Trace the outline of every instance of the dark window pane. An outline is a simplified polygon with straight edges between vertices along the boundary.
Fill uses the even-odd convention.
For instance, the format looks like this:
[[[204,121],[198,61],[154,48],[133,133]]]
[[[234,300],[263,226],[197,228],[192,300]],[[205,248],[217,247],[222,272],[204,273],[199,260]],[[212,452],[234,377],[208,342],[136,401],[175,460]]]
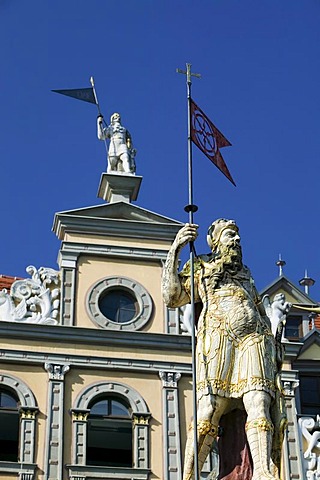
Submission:
[[[114,416],[129,416],[129,412],[127,408],[117,400],[111,400],[111,410],[110,414]]]
[[[123,289],[113,290],[108,290],[105,295],[101,296],[99,300],[99,308],[105,317],[117,323],[125,323],[131,321],[136,315],[138,311],[138,305],[135,297],[130,292]]]
[[[0,422],[1,426],[0,431],[0,461],[5,461],[18,462],[19,431],[19,423],[18,402],[15,396],[4,390],[0,390]]]
[[[6,392],[2,391],[0,391],[0,408],[17,408],[17,400],[11,395]]]
[[[91,465],[116,466],[132,467],[132,424],[131,419],[123,420],[108,418],[89,418],[88,423],[87,464]]]
[[[301,408],[301,413],[306,414],[315,415],[319,414],[320,408],[320,376],[304,375],[300,375],[300,386]]]
[[[87,465],[132,467],[132,422],[128,408],[118,397],[112,396],[108,396],[100,399],[92,404],[88,421],[87,452]]]
[[[108,415],[108,400],[101,400],[94,404],[91,408],[90,414],[99,415],[104,415],[104,416]]]
[[[297,340],[302,337],[302,316],[297,315],[293,316],[288,315],[286,320],[285,331],[285,337],[289,339],[296,340]]]

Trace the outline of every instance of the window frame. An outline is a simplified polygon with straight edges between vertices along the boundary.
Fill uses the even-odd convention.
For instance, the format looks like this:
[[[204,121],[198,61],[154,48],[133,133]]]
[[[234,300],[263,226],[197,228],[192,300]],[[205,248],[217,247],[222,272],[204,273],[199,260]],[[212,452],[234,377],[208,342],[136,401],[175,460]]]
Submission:
[[[112,478],[119,479],[128,479],[147,480],[150,472],[149,459],[150,453],[149,422],[151,415],[145,402],[141,395],[130,386],[120,383],[111,381],[95,383],[85,388],[78,396],[71,411],[73,424],[72,439],[72,465],[67,465],[70,478],[81,476],[82,477],[101,478],[102,473],[105,479],[112,473]],[[93,402],[95,398],[101,398],[107,395],[120,398],[130,406],[133,431],[133,467],[112,467],[87,465],[86,452],[88,425],[88,418],[90,411],[89,407]]]
[[[151,297],[146,289],[137,281],[124,276],[109,276],[101,279],[92,286],[87,294],[86,303],[86,308],[89,316],[92,322],[99,327],[104,329],[111,330],[134,331],[142,329],[150,320],[153,312],[153,303]],[[100,309],[99,305],[100,299],[108,293],[108,291],[119,290],[127,291],[137,302],[137,313],[130,321],[122,323],[116,322],[106,316]]]
[[[33,480],[37,466],[34,462],[35,454],[36,416],[39,410],[37,403],[34,395],[28,386],[20,379],[10,375],[4,374],[0,372],[0,388],[14,393],[18,399],[20,405],[18,410],[19,414],[19,435],[18,462],[4,461],[0,461],[0,473],[17,474],[22,478]]]

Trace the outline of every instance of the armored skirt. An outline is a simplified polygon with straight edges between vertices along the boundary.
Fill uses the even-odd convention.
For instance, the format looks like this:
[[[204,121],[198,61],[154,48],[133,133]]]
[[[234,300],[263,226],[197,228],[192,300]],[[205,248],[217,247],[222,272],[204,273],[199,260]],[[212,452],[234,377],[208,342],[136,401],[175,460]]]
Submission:
[[[195,301],[201,301],[203,305],[197,328],[197,383],[198,399],[203,395],[213,394],[225,397],[240,398],[248,391],[263,390],[274,396],[275,388],[276,362],[275,340],[270,328],[269,320],[260,314],[257,304],[259,300],[257,293],[251,280],[249,269],[245,269],[236,275],[225,276],[222,282],[213,287],[213,282],[208,265],[204,265],[202,269],[197,269],[195,276]],[[181,275],[182,283],[186,292],[189,293],[190,277]]]

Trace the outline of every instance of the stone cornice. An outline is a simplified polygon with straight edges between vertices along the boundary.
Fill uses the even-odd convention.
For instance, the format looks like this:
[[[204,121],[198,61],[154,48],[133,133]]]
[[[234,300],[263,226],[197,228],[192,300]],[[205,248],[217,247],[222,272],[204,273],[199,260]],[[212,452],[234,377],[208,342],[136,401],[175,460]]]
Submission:
[[[189,363],[180,363],[173,360],[147,360],[131,358],[114,358],[105,356],[57,354],[49,351],[45,352],[37,352],[25,350],[11,350],[3,348],[0,351],[0,363],[13,363],[39,365],[43,366],[44,363],[61,364],[67,364],[74,368],[87,368],[116,370],[129,371],[153,372],[159,374],[159,371],[170,371],[174,373],[192,374],[191,359]]]
[[[175,352],[189,352],[191,349],[191,343],[190,336],[185,335],[163,334],[158,333],[138,332],[116,331],[99,329],[40,324],[35,325],[0,321],[0,338],[11,339],[17,339],[25,341],[38,341],[52,343],[82,344],[89,348],[98,345],[137,349],[151,349],[155,351],[169,350]]]
[[[63,241],[61,246],[60,255],[68,255],[72,254],[77,255],[81,254],[90,255],[96,255],[115,257],[119,258],[120,257],[124,258],[145,259],[157,261],[165,261],[167,256],[168,250],[152,249],[148,248],[128,247],[109,245],[93,244],[74,242],[67,242]]]
[[[77,215],[57,213],[54,220],[53,230],[61,241],[66,233],[85,234],[91,234],[102,235],[105,237],[112,236],[130,238],[141,238],[153,240],[163,240],[171,242],[182,225],[180,222],[174,223],[160,223],[137,220],[118,219],[108,218],[84,217]]]

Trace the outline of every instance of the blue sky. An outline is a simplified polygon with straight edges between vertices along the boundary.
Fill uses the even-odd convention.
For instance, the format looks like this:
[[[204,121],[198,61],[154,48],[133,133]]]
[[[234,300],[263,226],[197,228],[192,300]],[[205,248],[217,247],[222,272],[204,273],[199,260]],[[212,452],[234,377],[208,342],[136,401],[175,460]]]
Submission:
[[[127,0],[115,1],[54,0],[0,0],[1,85],[0,94],[0,149],[2,172],[0,178],[2,230],[0,256],[0,274],[23,276],[27,265],[56,267],[59,242],[51,231],[54,213],[101,203],[96,197],[100,176],[106,164],[104,146],[96,137],[96,107],[92,105],[52,93],[51,89],[90,87],[89,78],[94,75],[101,108],[107,120],[114,111],[120,111],[124,125],[130,130],[137,153],[137,172],[143,179],[137,205],[182,221],[188,221],[183,208],[187,201],[187,119],[185,78],[174,71],[190,62],[193,70],[203,75],[192,84],[194,99],[234,146],[221,150],[237,185],[236,189],[194,146],[194,201],[200,208],[194,219],[201,227],[196,251],[206,252],[205,232],[210,222],[219,217],[235,218],[240,226],[245,263],[251,268],[259,290],[273,281],[278,274],[275,262],[280,252],[287,263],[284,273],[296,284],[306,270],[317,282],[310,292],[312,298],[320,300],[319,210],[320,110],[320,0],[196,0]]]

